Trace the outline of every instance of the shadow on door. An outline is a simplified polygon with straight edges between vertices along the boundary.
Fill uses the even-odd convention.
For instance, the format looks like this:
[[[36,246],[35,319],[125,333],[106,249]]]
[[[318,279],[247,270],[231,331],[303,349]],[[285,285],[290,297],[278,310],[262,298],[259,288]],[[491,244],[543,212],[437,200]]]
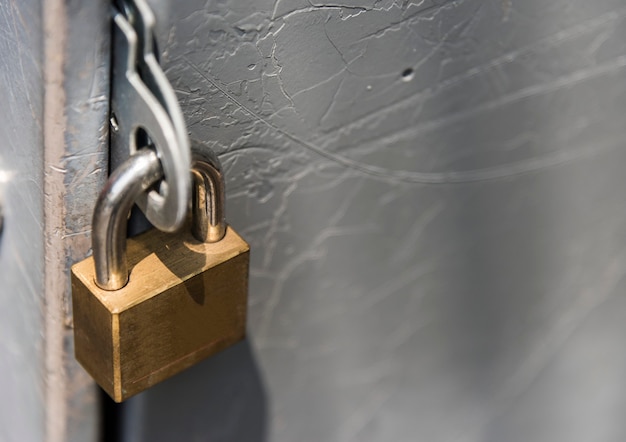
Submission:
[[[183,439],[191,441],[209,440],[214,441],[266,442],[267,438],[267,400],[261,377],[248,339],[202,362],[180,374],[130,399],[122,404],[115,404],[109,397],[104,397],[104,409],[103,436],[105,441],[146,442],[170,441]]]

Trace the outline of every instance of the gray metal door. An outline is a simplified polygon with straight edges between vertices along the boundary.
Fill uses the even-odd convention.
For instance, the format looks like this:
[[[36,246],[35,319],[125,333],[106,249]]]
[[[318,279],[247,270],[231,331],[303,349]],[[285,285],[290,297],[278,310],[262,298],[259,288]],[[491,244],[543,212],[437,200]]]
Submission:
[[[626,352],[620,342],[625,332],[626,208],[623,197],[626,132],[626,9],[621,1],[464,1],[311,3],[307,2],[155,2],[162,25],[158,39],[169,78],[176,85],[193,137],[211,142],[227,167],[229,220],[252,244],[251,310],[248,342],[131,401],[124,412],[124,441],[173,440],[182,433],[187,440],[288,441],[624,441],[626,430],[622,417],[626,399]]]
[[[626,7],[622,0],[561,0],[358,1],[340,2],[154,0],[161,60],[182,104],[191,136],[214,147],[227,171],[227,219],[252,245],[248,340],[113,409],[122,441],[313,441],[621,442],[625,440],[626,352],[622,343],[626,328],[626,207],[621,189],[626,185],[626,124]],[[94,387],[73,361],[67,275],[69,264],[88,254],[91,203],[106,174],[109,58],[107,2],[0,2],[3,101],[10,104],[0,122],[2,166],[16,177],[4,184],[6,224],[0,244],[0,276],[3,307],[16,298],[18,310],[0,309],[0,370],[0,388],[9,395],[0,413],[0,440],[94,440],[98,412]]]

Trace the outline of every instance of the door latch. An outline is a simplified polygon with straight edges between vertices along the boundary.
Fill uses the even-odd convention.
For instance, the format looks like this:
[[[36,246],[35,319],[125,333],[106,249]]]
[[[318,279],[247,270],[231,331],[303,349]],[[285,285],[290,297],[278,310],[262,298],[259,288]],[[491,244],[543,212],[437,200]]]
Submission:
[[[190,168],[191,156],[185,121],[174,91],[158,61],[155,51],[155,17],[145,0],[118,0],[113,9],[113,48],[111,104],[111,147],[110,166],[113,171],[139,149],[149,145],[155,149],[163,168],[164,179],[160,181],[156,189],[144,194],[137,199],[137,203],[151,223],[158,229],[170,232],[179,228],[185,219],[191,190]]]

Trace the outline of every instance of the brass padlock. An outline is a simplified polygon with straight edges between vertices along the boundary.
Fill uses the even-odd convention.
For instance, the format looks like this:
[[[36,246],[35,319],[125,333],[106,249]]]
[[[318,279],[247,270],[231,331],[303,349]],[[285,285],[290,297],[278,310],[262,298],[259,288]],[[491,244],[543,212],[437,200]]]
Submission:
[[[126,222],[129,211],[137,195],[153,184],[162,174],[157,156],[148,149],[142,149],[114,171],[96,205],[93,223],[93,256],[72,266],[72,283],[75,347],[76,358],[98,383],[116,402],[120,402],[162,381],[242,339],[245,335],[249,260],[249,246],[224,220],[224,183],[217,159],[210,153],[195,153],[192,168],[194,186],[192,208],[192,233],[167,234],[154,229],[134,238],[126,240]],[[126,255],[132,271],[128,273]]]

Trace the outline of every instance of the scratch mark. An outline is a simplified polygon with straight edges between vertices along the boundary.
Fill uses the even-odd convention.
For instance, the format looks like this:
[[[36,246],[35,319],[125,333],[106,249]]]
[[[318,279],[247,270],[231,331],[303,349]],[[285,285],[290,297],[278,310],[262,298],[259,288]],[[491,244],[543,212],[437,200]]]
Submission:
[[[334,153],[329,152],[279,127],[261,116],[246,106],[225,89],[203,72],[192,62],[183,55],[183,60],[205,80],[218,90],[244,112],[278,133],[326,159],[363,174],[380,179],[388,183],[401,182],[417,184],[457,184],[502,179],[537,171],[562,164],[577,159],[598,154],[597,145],[592,149],[580,149],[576,151],[564,151],[489,168],[477,169],[468,171],[430,172],[417,172],[394,170],[358,162]],[[482,106],[489,109],[514,100],[525,98],[530,94],[544,93],[553,89],[568,86],[578,81],[582,81],[626,65],[626,55],[616,61],[603,65],[562,77],[554,82],[531,87],[487,103]],[[441,122],[435,122],[430,124],[441,124]]]
[[[616,12],[612,12],[587,20],[532,43],[523,47],[517,48],[493,59],[482,65],[473,67],[448,79],[438,83],[433,87],[409,96],[388,105],[379,107],[374,112],[362,116],[346,125],[333,128],[327,132],[326,137],[338,131],[345,131],[348,127],[363,125],[375,118],[380,114],[414,105],[415,101],[435,96],[440,92],[458,85],[491,69],[496,69],[502,66],[531,53],[539,47],[555,47],[561,43],[606,27],[611,23],[626,17],[626,7]]]
[[[326,252],[321,245],[329,239],[338,236],[371,233],[376,227],[371,225],[357,226],[335,226],[344,217],[353,201],[353,197],[359,190],[359,186],[353,186],[352,191],[352,196],[348,195],[334,213],[328,220],[327,225],[332,227],[327,227],[318,235],[310,246],[300,254],[290,260],[281,270],[275,280],[274,286],[267,302],[264,307],[264,312],[258,333],[261,342],[265,342],[269,335],[269,328],[273,321],[274,312],[279,304],[282,297],[284,285],[295,269],[307,262],[316,260],[324,256]],[[292,186],[286,193],[290,194],[296,186]],[[286,197],[281,204],[281,207],[286,205]]]
[[[81,231],[63,234],[61,237],[63,239],[69,238],[77,236],[89,235],[91,233],[91,229],[90,228],[82,231]]]
[[[415,19],[431,13],[436,14],[446,9],[457,6],[460,3],[459,0],[452,0],[439,4],[431,4],[431,5],[418,10],[408,16],[396,21],[386,24],[384,28],[365,35],[354,43],[358,43],[373,37],[379,38],[383,36],[387,33],[399,29],[400,25],[411,22]]]
[[[403,130],[396,131],[391,135],[375,138],[358,146],[362,148],[369,145],[384,144],[389,141],[396,141],[404,139],[410,139],[420,134],[440,129],[457,124],[480,113],[495,110],[501,107],[535,96],[551,93],[603,75],[609,74],[616,70],[626,67],[626,56],[620,56],[612,61],[589,68],[580,70],[558,77],[553,81],[527,87],[482,103],[469,109],[450,113],[443,117],[423,122]],[[473,174],[479,171],[461,172]]]
[[[60,167],[50,164],[49,167],[53,170],[60,173],[64,174],[68,171],[64,168]]]
[[[300,8],[287,12],[281,15],[276,15],[276,7],[274,10],[270,19],[274,21],[282,19],[286,19],[298,14],[314,12],[315,11],[332,10],[336,10],[340,11],[347,10],[360,12],[370,10],[370,9],[363,7],[346,6],[338,5],[313,5],[308,7]],[[276,6],[281,2],[277,1]]]
[[[438,203],[429,207],[419,215],[410,229],[399,249],[393,254],[389,264],[393,265],[408,261],[412,254],[416,253],[416,244],[419,244],[419,239],[423,234],[425,230],[436,218],[443,210],[445,205],[443,201],[439,201]]]
[[[624,265],[626,261],[626,250],[622,249],[619,254],[611,260],[597,280],[602,282],[599,287],[593,283],[581,290],[578,298],[568,304],[568,309],[556,320],[549,324],[549,330],[541,333],[541,340],[543,345],[537,345],[532,353],[528,355],[525,359],[498,390],[499,394],[484,410],[492,410],[484,413],[482,417],[469,428],[462,429],[457,441],[475,440],[474,436],[482,433],[482,429],[499,416],[511,405],[516,398],[531,387],[537,380],[543,368],[558,354],[556,350],[562,347],[565,343],[595,310],[612,296],[616,296],[615,289],[626,273]]]
[[[18,58],[20,71],[24,87],[23,88],[31,113],[33,119],[40,128],[41,126],[41,121],[36,112],[32,99],[29,86],[33,83],[27,79],[24,67],[23,58],[29,52],[28,50],[24,51],[23,44],[19,37],[16,19],[16,14],[21,24],[21,28],[25,30],[31,26],[26,24],[16,3],[11,2],[11,15],[14,33],[16,37],[15,41],[17,44],[18,53],[20,54]]]
[[[365,401],[360,404],[346,420],[340,429],[340,435],[339,440],[358,440],[359,432],[375,417],[392,395],[393,389],[375,389]]]
[[[386,282],[376,289],[372,291],[373,295],[361,301],[355,308],[355,312],[360,312],[368,310],[409,286],[419,280],[436,267],[435,259],[424,264],[413,266],[409,268],[397,275],[391,280]],[[420,299],[425,294],[420,294]]]

